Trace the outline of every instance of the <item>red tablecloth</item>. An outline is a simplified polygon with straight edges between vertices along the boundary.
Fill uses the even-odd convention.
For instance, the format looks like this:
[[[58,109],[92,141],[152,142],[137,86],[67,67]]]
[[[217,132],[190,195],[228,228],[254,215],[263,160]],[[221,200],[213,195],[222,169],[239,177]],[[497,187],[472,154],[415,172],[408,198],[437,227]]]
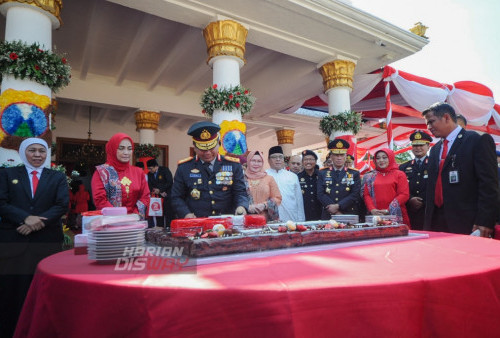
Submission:
[[[145,275],[112,274],[114,265],[98,265],[87,260],[87,256],[75,256],[69,251],[53,255],[40,263],[24,307],[16,333],[18,337],[163,337],[171,336],[260,337],[500,337],[500,241],[469,236],[442,234],[431,234],[428,239],[389,243],[279,256],[199,266],[195,273]]]

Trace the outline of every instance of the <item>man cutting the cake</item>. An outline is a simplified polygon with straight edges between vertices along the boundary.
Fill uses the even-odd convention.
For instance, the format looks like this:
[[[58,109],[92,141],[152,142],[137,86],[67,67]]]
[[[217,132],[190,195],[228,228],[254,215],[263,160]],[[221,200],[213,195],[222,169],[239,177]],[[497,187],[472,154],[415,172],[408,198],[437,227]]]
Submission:
[[[248,198],[243,175],[243,171],[238,159],[227,156],[219,155],[219,135],[220,127],[213,123],[204,121],[193,124],[188,131],[188,135],[192,136],[196,156],[187,158],[178,162],[178,167],[175,174],[172,192],[172,205],[178,218],[190,218],[214,216],[224,214],[232,214],[241,215],[246,214],[248,207]]]

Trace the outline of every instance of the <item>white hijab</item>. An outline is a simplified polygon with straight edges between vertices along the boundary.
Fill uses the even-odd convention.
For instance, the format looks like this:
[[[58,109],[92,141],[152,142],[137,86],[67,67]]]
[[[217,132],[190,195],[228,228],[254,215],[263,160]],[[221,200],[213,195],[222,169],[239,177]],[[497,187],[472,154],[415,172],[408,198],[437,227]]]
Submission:
[[[19,148],[19,155],[26,168],[30,171],[37,170],[44,167],[50,167],[50,157],[48,153],[48,146],[45,140],[38,138],[28,138],[24,140],[23,140]],[[33,144],[39,144],[45,147],[47,151],[47,157],[43,165],[39,167],[33,167],[28,161],[25,153],[27,148]]]

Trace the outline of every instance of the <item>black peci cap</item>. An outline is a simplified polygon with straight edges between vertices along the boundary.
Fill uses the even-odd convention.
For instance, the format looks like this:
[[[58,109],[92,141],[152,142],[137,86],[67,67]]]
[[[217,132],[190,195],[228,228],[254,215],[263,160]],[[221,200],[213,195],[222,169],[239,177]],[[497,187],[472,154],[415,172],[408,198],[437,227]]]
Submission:
[[[284,154],[283,151],[283,150],[281,146],[274,146],[269,149],[269,155],[267,156],[270,156],[274,154]]]
[[[303,151],[302,152],[302,157],[304,157],[308,155],[312,156],[316,159],[314,160],[318,160],[318,158],[315,152],[314,152],[310,150],[305,150]]]

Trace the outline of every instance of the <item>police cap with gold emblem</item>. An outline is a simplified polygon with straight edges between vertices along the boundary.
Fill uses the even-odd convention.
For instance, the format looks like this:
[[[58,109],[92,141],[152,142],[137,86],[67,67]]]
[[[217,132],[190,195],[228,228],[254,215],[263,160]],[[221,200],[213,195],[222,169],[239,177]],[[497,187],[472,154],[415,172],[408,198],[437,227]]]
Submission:
[[[337,138],[332,141],[329,142],[328,147],[331,153],[336,154],[346,154],[348,149],[349,149],[350,145],[346,140]]]
[[[414,145],[421,145],[430,143],[432,141],[432,137],[430,135],[425,132],[421,130],[415,130],[410,136],[410,140],[413,146]]]
[[[201,150],[207,150],[212,149],[217,146],[218,138],[218,132],[220,131],[220,127],[216,124],[206,121],[202,121],[194,124],[190,127],[187,133],[188,135],[192,136],[193,142],[196,147]]]

